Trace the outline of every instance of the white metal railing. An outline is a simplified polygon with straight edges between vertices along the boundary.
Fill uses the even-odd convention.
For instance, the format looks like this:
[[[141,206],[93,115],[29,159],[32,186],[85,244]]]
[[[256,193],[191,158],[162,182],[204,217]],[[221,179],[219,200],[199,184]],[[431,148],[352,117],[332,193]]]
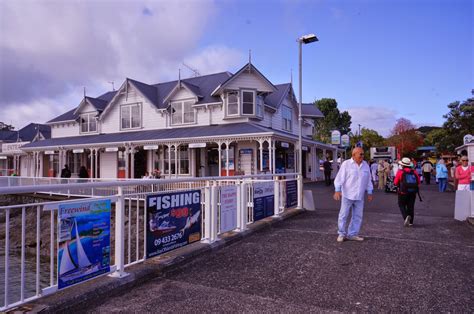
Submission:
[[[254,202],[255,188],[264,185],[268,188],[273,186],[273,216],[279,216],[287,207],[286,197],[287,193],[286,188],[287,182],[296,180],[297,174],[272,175],[172,179],[120,180],[116,181],[100,180],[84,183],[71,182],[65,183],[60,180],[46,180],[18,177],[8,182],[8,186],[0,185],[0,195],[32,193],[63,194],[67,196],[77,195],[87,199],[96,200],[110,199],[112,203],[112,218],[116,226],[110,230],[111,239],[110,250],[111,265],[109,275],[116,277],[126,276],[125,269],[129,266],[146,260],[146,233],[147,227],[146,196],[175,191],[201,190],[201,243],[213,243],[227,230],[223,230],[221,223],[222,219],[221,189],[235,186],[236,225],[232,230],[237,232],[246,230],[249,224],[254,223],[255,206]],[[58,248],[58,209],[60,205],[78,202],[66,198],[58,201],[19,204],[0,206],[0,271],[5,272],[0,280],[0,287],[4,287],[3,299],[0,303],[0,312],[56,292],[58,288],[58,281],[56,256]]]

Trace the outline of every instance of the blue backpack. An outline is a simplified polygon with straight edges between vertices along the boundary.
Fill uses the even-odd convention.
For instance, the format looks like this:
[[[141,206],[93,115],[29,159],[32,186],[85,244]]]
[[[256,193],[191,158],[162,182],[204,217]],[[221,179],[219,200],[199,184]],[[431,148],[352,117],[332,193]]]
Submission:
[[[400,191],[403,193],[416,193],[419,191],[417,178],[415,174],[414,170],[410,170],[410,172],[406,172],[403,170],[402,177],[400,183]]]

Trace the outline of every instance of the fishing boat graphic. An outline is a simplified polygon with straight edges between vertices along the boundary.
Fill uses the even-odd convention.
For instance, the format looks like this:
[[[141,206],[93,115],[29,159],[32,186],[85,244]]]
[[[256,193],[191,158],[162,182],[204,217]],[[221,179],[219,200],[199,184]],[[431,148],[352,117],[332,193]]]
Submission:
[[[73,279],[99,271],[100,262],[95,264],[91,263],[84,249],[82,244],[80,235],[78,231],[77,223],[76,219],[72,219],[72,225],[69,232],[72,232],[73,227],[75,231],[75,238],[70,237],[63,246],[63,250],[61,259],[59,265],[59,275],[62,281],[65,281]],[[71,249],[71,245],[75,243],[76,247],[75,254],[72,253],[75,252]]]

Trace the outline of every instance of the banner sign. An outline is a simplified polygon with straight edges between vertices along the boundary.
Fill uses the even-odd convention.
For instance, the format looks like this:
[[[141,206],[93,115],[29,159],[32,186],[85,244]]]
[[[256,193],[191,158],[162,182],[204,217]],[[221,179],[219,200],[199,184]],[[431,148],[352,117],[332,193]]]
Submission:
[[[84,149],[73,149],[73,153],[84,153]]]
[[[98,276],[110,272],[110,230],[111,208],[111,200],[99,200],[97,201],[91,201],[63,204],[59,205],[58,212],[58,253],[57,257],[58,273],[58,289],[62,289]]]
[[[223,186],[220,190],[220,232],[227,232],[233,230],[237,228],[237,186]]]
[[[204,148],[206,147],[206,143],[190,143],[189,146],[189,148]]]
[[[200,190],[192,190],[194,191],[179,192],[160,194],[147,196],[146,206],[147,210],[146,251],[147,259],[184,246],[197,241],[201,240],[201,194]]]
[[[272,216],[274,213],[274,182],[273,181],[269,182],[257,182],[253,184],[254,194],[253,203],[254,201],[254,211],[253,215],[254,221],[260,220],[266,217]]]
[[[2,152],[5,153],[16,154],[20,154],[24,152],[20,149],[23,145],[30,143],[31,142],[16,142],[14,143],[3,143],[2,146]]]
[[[297,205],[297,180],[292,180],[290,181],[286,181],[286,208],[290,208],[293,207]]]
[[[158,145],[145,145],[143,146],[144,150],[156,150],[158,149]]]
[[[106,147],[105,150],[105,152],[116,152],[118,151],[118,147]]]
[[[336,145],[340,145],[341,143],[341,133],[339,131],[335,130],[331,132],[331,144]]]

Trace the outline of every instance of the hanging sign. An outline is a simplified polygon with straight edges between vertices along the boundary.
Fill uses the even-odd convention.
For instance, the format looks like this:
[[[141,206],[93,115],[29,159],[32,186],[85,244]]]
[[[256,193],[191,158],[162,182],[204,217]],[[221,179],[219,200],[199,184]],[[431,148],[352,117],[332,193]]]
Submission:
[[[285,148],[289,148],[289,143],[285,142],[282,142],[280,143],[281,147]]]
[[[58,252],[57,256],[58,274],[58,290],[110,272],[110,230],[111,208],[111,199],[103,200],[83,202],[60,204],[58,210]]]
[[[474,141],[474,136],[470,134],[468,134],[463,137],[463,141],[464,145],[468,144]]]
[[[191,191],[151,195],[147,196],[146,203],[147,214],[146,245],[146,254],[147,258],[159,255],[164,253],[187,245],[193,242],[201,240],[201,194],[200,190],[195,190]]]
[[[7,158],[7,156],[0,156],[0,160],[6,160]]]
[[[73,149],[73,153],[84,153],[84,149]]]
[[[224,186],[220,188],[220,232],[226,232],[231,231],[237,228],[237,186]]]
[[[257,182],[253,184],[254,198],[253,200],[254,204],[254,211],[253,215],[254,221],[260,220],[266,217],[272,216],[274,213],[274,182],[273,181],[269,182]]]
[[[345,134],[341,136],[341,146],[345,147],[349,147],[350,145],[350,139],[349,135]]]
[[[303,145],[302,148],[303,151],[308,151],[308,147]]]
[[[105,150],[105,152],[116,152],[118,151],[118,147],[106,147]]]
[[[144,150],[156,150],[158,149],[158,145],[145,145],[144,148]]]
[[[189,146],[189,148],[204,148],[206,147],[206,143],[190,143]]]
[[[54,155],[55,153],[55,151],[45,151],[44,154],[47,155]]]
[[[331,132],[331,144],[336,145],[340,145],[341,143],[341,133],[337,130],[335,130]]]

